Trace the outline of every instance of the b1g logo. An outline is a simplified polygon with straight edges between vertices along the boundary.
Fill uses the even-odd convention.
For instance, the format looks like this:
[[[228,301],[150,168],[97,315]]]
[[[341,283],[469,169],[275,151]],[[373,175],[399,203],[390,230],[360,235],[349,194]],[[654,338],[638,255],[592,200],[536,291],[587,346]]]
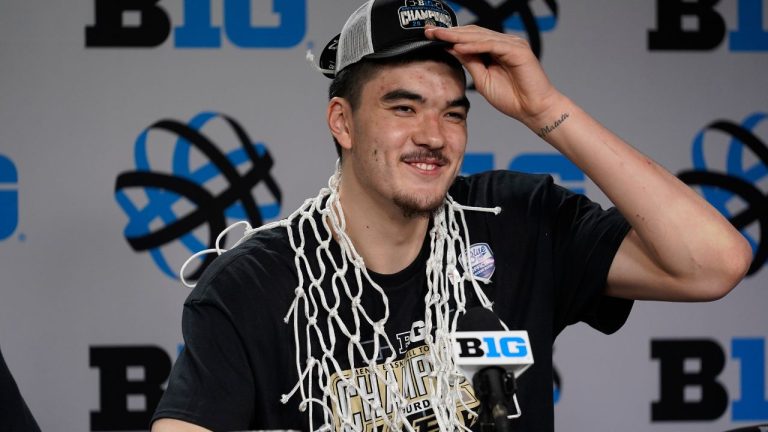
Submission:
[[[768,51],[768,34],[763,23],[765,0],[737,0],[737,25],[731,32],[727,31],[726,22],[716,8],[720,0],[656,0],[656,28],[648,32],[648,50],[689,50],[698,51],[715,49],[728,37],[728,50],[736,52]]]
[[[503,358],[511,358],[524,357],[528,356],[528,346],[525,338],[521,336],[509,336],[505,334],[497,336],[487,336],[493,333],[512,333],[510,332],[477,332],[479,335],[474,337],[464,336],[470,332],[461,332],[462,336],[457,336],[455,340],[458,351],[459,358],[481,358],[493,360]]]
[[[700,187],[703,197],[727,218],[735,228],[739,229],[750,243],[753,250],[753,261],[748,272],[751,275],[758,271],[768,259],[768,198],[764,189],[764,181],[768,174],[768,144],[760,136],[768,136],[768,113],[758,112],[747,116],[740,124],[729,120],[716,120],[708,125],[695,136],[692,147],[693,169],[681,172],[677,176],[686,184]]]
[[[501,366],[513,372],[516,377],[521,374],[534,363],[533,354],[530,348],[529,337],[527,331],[499,331],[458,331],[452,334],[456,365],[463,371],[466,376],[471,376],[480,369],[489,366]]]
[[[116,200],[129,219],[123,234],[131,247],[137,252],[148,251],[161,272],[176,279],[179,266],[169,264],[169,250],[176,249],[179,262],[183,262],[190,254],[215,246],[217,235],[230,223],[239,220],[248,220],[253,227],[261,226],[265,220],[276,218],[280,213],[281,191],[270,172],[274,163],[264,144],[252,142],[242,127],[231,117],[217,113],[205,112],[196,116],[187,124],[172,120],[160,120],[141,133],[135,142],[135,156],[136,170],[122,173],[118,176],[115,187]],[[188,279],[196,281],[216,254],[208,254]],[[261,197],[265,204],[257,205],[256,195]],[[219,138],[218,145],[214,144],[213,137]],[[200,239],[207,234],[207,241]]]
[[[652,420],[656,422],[665,421],[714,420],[721,417],[727,410],[729,403],[728,390],[718,379],[726,364],[726,356],[723,347],[716,341],[709,339],[664,339],[651,341],[651,357],[659,362],[660,378],[660,398],[651,405]],[[734,393],[741,396],[731,404],[732,420],[739,421],[761,421],[768,420],[768,402],[765,389],[766,351],[765,338],[735,338],[730,343],[731,357],[739,362],[739,391]]]
[[[306,30],[306,0],[271,0],[271,10],[262,6],[255,15],[253,8],[267,2],[250,0],[183,0],[183,24],[174,28],[174,45],[179,48],[217,48],[222,46],[222,31],[233,45],[242,48],[287,48],[295,46],[303,40]],[[160,0],[94,0],[95,8],[94,24],[86,28],[85,47],[155,47],[161,45],[169,38],[172,28],[171,17],[166,10],[159,5]],[[215,26],[212,21],[212,9],[214,5],[223,5],[223,27]],[[259,25],[252,25],[254,15],[266,22]]]

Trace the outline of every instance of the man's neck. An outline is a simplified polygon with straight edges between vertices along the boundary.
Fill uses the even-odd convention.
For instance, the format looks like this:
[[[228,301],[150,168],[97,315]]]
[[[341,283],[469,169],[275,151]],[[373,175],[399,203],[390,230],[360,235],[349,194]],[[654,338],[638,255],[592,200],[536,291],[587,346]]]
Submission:
[[[351,191],[346,192],[343,186],[340,192],[340,201],[345,215],[346,225],[346,233],[352,241],[357,251],[363,258],[368,269],[380,274],[392,274],[401,271],[415,260],[421,249],[429,224],[429,217],[423,216],[406,216],[403,211],[393,203],[377,203],[364,194]]]

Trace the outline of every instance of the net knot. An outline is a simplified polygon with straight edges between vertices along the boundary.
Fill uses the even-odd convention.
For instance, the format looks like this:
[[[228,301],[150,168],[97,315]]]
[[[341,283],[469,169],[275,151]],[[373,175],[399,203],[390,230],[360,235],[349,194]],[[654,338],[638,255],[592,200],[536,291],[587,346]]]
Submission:
[[[385,323],[381,321],[377,322],[373,325],[374,332],[378,334],[385,334],[385,330],[384,327]]]

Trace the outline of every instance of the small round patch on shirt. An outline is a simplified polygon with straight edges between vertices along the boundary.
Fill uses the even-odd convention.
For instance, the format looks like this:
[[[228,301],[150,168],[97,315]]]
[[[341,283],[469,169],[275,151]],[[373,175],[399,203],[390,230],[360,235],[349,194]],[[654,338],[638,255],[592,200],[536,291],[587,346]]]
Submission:
[[[495,260],[490,246],[486,243],[477,243],[470,246],[468,253],[469,257],[469,263],[473,274],[476,278],[489,281],[495,270]],[[460,263],[465,263],[465,258],[463,252],[462,254]]]

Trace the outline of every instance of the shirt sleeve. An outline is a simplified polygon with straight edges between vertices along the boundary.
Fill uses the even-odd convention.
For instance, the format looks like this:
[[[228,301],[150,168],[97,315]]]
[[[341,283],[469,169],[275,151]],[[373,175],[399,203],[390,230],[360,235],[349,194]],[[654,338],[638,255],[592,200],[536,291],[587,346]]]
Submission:
[[[298,379],[298,372],[285,361],[295,358],[292,327],[282,321],[293,300],[296,277],[291,273],[293,262],[283,242],[264,243],[264,237],[277,234],[261,233],[260,238],[253,238],[216,259],[205,272],[184,304],[182,327],[185,345],[171,372],[167,388],[152,419],[173,418],[189,422],[213,430],[297,429],[303,417],[295,415],[298,411],[297,402],[281,403],[281,395],[288,392]]]
[[[615,207],[604,211],[600,206],[583,195],[574,193],[554,184],[550,176],[547,200],[553,212],[551,219],[553,236],[553,260],[555,283],[555,304],[554,327],[557,334],[568,325],[581,321],[606,334],[614,333],[624,324],[633,305],[633,301],[606,296],[605,291],[608,272],[619,247],[631,227]]]

